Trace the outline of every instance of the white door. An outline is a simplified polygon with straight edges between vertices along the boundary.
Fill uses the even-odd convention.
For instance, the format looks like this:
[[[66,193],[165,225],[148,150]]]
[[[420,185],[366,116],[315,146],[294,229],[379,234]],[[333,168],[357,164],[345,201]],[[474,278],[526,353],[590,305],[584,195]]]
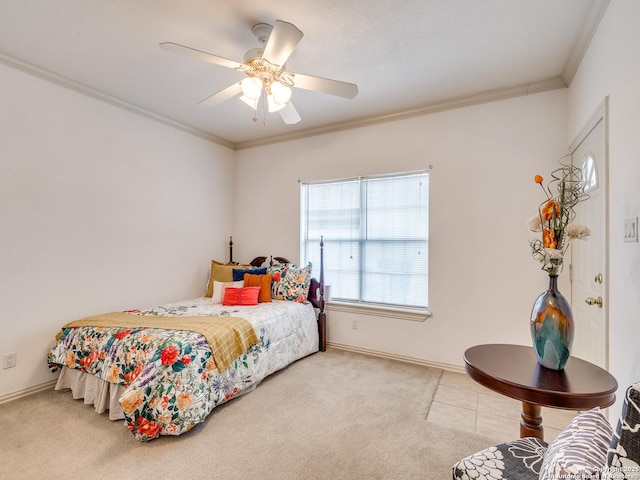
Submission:
[[[577,205],[575,224],[587,226],[591,230],[591,234],[586,240],[575,240],[571,247],[571,302],[575,325],[575,331],[572,355],[608,369],[608,313],[607,294],[608,290],[607,219],[607,186],[606,175],[607,169],[605,127],[604,116],[595,117],[597,123],[572,151],[572,164],[582,169],[586,183],[585,192],[589,195],[589,199]]]

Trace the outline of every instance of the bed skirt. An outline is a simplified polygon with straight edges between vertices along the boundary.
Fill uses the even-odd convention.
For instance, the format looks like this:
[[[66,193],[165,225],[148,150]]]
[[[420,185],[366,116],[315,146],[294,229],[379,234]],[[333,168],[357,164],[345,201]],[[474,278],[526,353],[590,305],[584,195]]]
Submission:
[[[124,386],[110,383],[84,372],[66,367],[62,367],[55,389],[56,390],[71,390],[74,399],[84,399],[84,403],[88,405],[93,404],[96,412],[101,414],[109,411],[109,420],[120,420],[125,418],[119,400],[126,389]]]
[[[110,420],[121,420],[126,419],[121,406],[119,400],[126,390],[126,386],[109,383],[85,372],[70,368],[65,366],[61,368],[59,378],[53,390],[62,391],[70,390],[74,399],[83,399],[85,405],[94,405],[95,413],[102,414],[108,411]],[[249,385],[245,390],[239,392],[235,397],[239,397],[256,389],[257,384]]]

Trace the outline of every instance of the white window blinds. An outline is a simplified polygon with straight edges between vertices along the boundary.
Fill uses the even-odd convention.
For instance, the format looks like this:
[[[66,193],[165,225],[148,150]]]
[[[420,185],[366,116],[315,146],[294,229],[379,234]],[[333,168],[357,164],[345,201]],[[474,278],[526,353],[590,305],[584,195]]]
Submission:
[[[429,178],[426,171],[383,176],[365,177],[315,183],[303,183],[301,187],[301,256],[304,261],[312,261],[317,276],[320,235],[324,237],[324,261],[325,285],[331,285],[332,300],[410,308],[428,309],[428,206]]]

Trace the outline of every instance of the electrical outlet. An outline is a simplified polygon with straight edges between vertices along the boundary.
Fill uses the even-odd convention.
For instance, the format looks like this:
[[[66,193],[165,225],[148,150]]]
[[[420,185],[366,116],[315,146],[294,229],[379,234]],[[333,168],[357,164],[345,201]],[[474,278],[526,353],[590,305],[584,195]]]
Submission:
[[[8,353],[3,355],[3,369],[6,369],[11,368],[16,366],[16,354],[17,353],[13,352],[12,353]]]
[[[357,330],[358,328],[358,319],[354,318],[353,320],[352,318],[352,329]]]

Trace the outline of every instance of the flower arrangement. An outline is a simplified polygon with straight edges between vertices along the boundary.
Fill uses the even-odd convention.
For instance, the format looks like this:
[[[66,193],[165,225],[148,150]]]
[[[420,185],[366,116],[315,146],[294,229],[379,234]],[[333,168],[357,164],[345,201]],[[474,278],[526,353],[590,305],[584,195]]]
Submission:
[[[563,165],[551,173],[552,178],[546,188],[543,184],[544,178],[535,174],[534,181],[541,186],[547,198],[538,208],[538,213],[530,218],[527,223],[530,230],[534,232],[541,232],[541,238],[530,241],[533,258],[541,262],[543,270],[547,271],[549,275],[557,275],[562,269],[564,256],[571,240],[587,238],[590,234],[589,228],[571,223],[575,217],[575,208],[578,203],[589,198],[584,192],[585,185],[581,169],[570,165]]]

